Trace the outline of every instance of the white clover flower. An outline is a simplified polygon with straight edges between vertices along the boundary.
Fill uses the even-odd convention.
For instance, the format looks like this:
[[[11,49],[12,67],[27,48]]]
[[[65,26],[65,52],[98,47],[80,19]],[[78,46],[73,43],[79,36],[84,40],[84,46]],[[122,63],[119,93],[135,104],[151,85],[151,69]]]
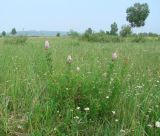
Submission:
[[[106,99],[109,99],[109,96],[106,96]]]
[[[117,113],[114,111],[112,111],[112,114],[115,115]]]
[[[79,117],[77,116],[75,116],[74,119],[79,119]]]
[[[159,128],[160,128],[160,122],[158,121],[156,121],[155,124],[156,127]]]
[[[48,41],[46,39],[45,44],[45,49],[48,49],[50,46]]]
[[[112,61],[115,61],[118,57],[117,53],[115,52],[113,53],[112,54]]]
[[[77,67],[76,70],[78,73],[80,71],[80,67]]]
[[[24,128],[20,125],[18,125],[17,127],[18,129],[22,129]]]
[[[89,107],[84,108],[85,111],[89,111],[90,110]]]
[[[73,60],[71,56],[72,55],[68,55],[67,59],[67,63],[71,64]]]
[[[54,131],[57,131],[57,128],[55,126]]]
[[[79,107],[75,108],[78,110],[81,108]]]
[[[115,118],[115,122],[118,122],[120,120],[116,119]]]

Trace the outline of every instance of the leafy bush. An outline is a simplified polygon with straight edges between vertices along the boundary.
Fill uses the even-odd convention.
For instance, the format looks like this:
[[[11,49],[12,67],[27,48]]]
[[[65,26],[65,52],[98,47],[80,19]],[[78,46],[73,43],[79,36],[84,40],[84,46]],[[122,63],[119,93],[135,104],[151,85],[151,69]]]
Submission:
[[[104,33],[94,33],[90,35],[89,35],[85,33],[85,34],[82,35],[82,40],[90,41],[95,42],[121,42],[124,40],[122,38],[118,36],[114,36],[108,35]]]
[[[121,28],[120,34],[123,38],[124,37],[131,35],[132,31],[130,26],[128,25],[123,25]]]
[[[5,44],[25,44],[28,38],[25,36],[17,36],[15,37],[6,37],[4,41]]]
[[[135,36],[132,40],[132,42],[137,42],[137,43],[141,42],[145,42],[146,41],[144,37],[142,36]]]
[[[6,32],[4,30],[2,33],[2,36],[6,36]]]
[[[68,32],[68,36],[73,37],[71,38],[79,37],[80,34],[77,32],[73,30],[70,30],[70,32]]]
[[[60,33],[59,32],[55,35],[58,37],[60,37]]]

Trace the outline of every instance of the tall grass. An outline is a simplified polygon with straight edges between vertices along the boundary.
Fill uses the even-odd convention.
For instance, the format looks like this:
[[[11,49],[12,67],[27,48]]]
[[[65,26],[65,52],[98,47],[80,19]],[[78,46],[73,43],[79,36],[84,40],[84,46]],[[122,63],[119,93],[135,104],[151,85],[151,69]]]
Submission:
[[[159,98],[160,96],[159,88],[160,90],[160,49],[159,42],[131,43],[91,43],[69,39],[57,38],[48,38],[50,43],[50,48],[47,50],[44,49],[44,38],[30,38],[24,46],[20,46],[16,44],[12,46],[8,43],[4,43],[3,39],[0,39],[0,126],[0,135],[5,136],[9,135],[12,136],[29,135],[33,136],[78,135],[104,135],[108,136],[119,135],[134,135],[138,136],[147,135],[159,135],[160,129],[155,126],[155,122],[160,120],[160,112],[159,108],[160,104]],[[118,51],[118,59],[112,62],[112,52]],[[73,61],[70,65],[66,61],[68,55],[72,55]],[[78,66],[81,71],[76,71]]]

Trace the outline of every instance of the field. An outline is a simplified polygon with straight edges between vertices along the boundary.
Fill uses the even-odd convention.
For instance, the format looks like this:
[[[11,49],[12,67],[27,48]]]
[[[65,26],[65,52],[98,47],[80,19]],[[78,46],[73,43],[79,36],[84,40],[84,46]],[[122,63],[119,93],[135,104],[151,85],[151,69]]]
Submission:
[[[68,38],[48,38],[51,47],[47,50],[44,47],[45,38],[29,38],[25,45],[5,43],[3,37],[0,40],[0,136],[75,136],[150,136],[159,136],[160,132],[160,65],[160,42],[156,41],[141,43],[122,42],[120,43],[106,43],[86,42]],[[111,58],[114,51],[117,51],[118,59],[113,62]],[[67,55],[71,55],[73,60],[71,64],[67,63]]]

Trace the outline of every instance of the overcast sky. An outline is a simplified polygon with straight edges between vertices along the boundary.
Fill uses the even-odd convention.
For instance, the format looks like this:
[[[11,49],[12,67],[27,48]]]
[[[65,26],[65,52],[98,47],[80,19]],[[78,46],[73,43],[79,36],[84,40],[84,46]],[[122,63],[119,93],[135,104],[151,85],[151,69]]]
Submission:
[[[0,31],[4,30],[8,32],[14,27],[19,31],[23,30],[47,30],[51,31],[55,30],[62,31],[68,31],[71,29],[82,32],[89,27],[98,32],[101,29],[105,30],[110,30],[110,25],[115,21],[120,29],[123,24],[127,24],[126,19],[126,9],[131,6],[136,2],[144,3],[144,2],[148,3],[150,10],[150,14],[146,21],[146,26],[135,30],[135,32],[155,32],[160,34],[160,0],[0,0]]]

